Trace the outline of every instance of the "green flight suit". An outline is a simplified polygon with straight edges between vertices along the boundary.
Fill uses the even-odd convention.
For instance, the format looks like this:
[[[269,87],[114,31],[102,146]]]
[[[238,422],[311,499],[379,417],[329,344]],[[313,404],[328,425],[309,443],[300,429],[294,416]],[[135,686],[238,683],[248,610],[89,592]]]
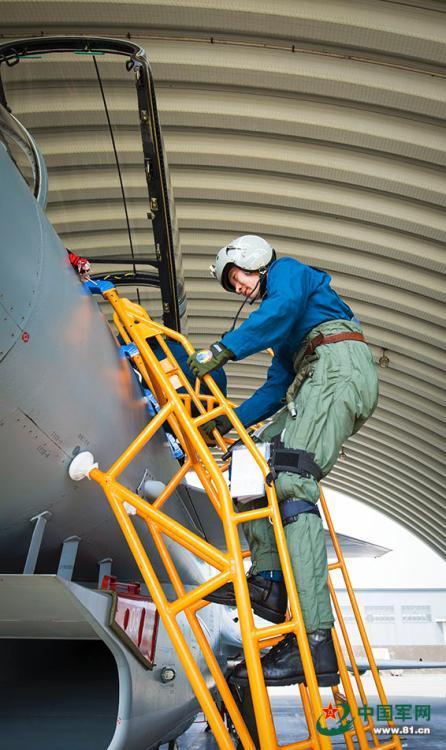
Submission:
[[[317,347],[313,355],[303,357],[308,341],[321,333],[327,335],[348,331],[361,332],[360,326],[350,321],[336,320],[319,325],[311,331],[295,358],[294,365],[297,377],[287,393],[288,400],[293,400],[296,413],[295,419],[287,408],[278,412],[262,433],[261,440],[269,441],[279,433],[286,448],[302,449],[315,454],[315,460],[325,477],[335,464],[344,441],[358,430],[373,412],[378,401],[378,375],[371,351],[365,343],[349,340]],[[307,632],[320,628],[331,628],[334,620],[327,583],[328,569],[325,536],[321,520],[316,514],[302,513],[297,520],[285,526],[285,533]],[[272,525],[264,519],[242,525],[252,554],[254,572],[281,569]],[[316,503],[320,496],[316,479],[303,477],[295,473],[283,472],[278,475],[275,485],[279,502],[289,498],[303,499]]]

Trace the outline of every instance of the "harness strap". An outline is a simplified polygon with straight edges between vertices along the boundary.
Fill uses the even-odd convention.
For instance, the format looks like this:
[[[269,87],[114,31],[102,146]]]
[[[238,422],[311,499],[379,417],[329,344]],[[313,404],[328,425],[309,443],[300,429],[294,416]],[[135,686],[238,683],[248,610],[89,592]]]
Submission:
[[[310,501],[293,499],[288,499],[283,501],[279,505],[283,526],[285,526],[297,520],[299,515],[305,513],[309,513],[317,515],[321,517],[318,507]]]
[[[310,340],[305,350],[304,356],[312,355],[317,346],[335,343],[346,340],[352,340],[364,342],[366,341],[362,333],[356,332],[346,332],[325,336],[324,334],[320,334]]]
[[[306,478],[312,477],[318,481],[323,478],[323,473],[319,466],[314,460],[314,454],[301,449],[285,449],[279,435],[271,441],[271,451],[270,458],[268,462],[271,470],[266,479],[267,483],[269,484],[276,479],[279,472],[285,472],[296,473]]]
[[[299,515],[303,513],[309,513],[317,515],[321,517],[318,507],[313,503],[309,501],[290,498],[283,501],[279,502],[279,508],[281,515],[283,526],[285,526],[297,520]],[[268,506],[268,500],[265,494],[250,503],[250,508],[260,508]],[[235,498],[234,503],[238,506],[239,504]],[[244,509],[247,506],[243,505]]]

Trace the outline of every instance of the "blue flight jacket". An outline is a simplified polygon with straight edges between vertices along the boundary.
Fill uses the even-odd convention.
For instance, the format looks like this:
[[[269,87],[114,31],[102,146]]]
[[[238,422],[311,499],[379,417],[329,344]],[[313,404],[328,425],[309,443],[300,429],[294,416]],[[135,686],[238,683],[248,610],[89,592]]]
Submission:
[[[248,399],[234,410],[244,426],[249,426],[269,417],[282,407],[286,392],[294,378],[293,359],[307,334],[316,326],[324,322],[339,319],[352,319],[353,313],[349,307],[330,286],[331,277],[325,272],[306,265],[290,257],[282,257],[272,263],[267,274],[266,292],[260,305],[237,329],[224,335],[220,341],[235,355],[234,359],[239,360],[271,347],[274,353],[265,383]]]

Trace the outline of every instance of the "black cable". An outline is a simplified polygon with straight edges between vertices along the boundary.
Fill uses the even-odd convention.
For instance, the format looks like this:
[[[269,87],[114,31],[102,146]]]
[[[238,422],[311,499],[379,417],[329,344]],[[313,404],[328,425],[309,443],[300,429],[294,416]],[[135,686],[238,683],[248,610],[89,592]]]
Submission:
[[[233,320],[232,326],[231,327],[225,334],[233,331],[238,320],[239,316],[242,311],[242,310],[249,298],[250,297],[245,297],[245,298],[239,308]]]
[[[100,89],[106,116],[113,148],[116,165],[118,173],[124,209],[131,253],[133,269],[134,274],[136,275],[135,258],[129,219],[127,205],[121,170],[113,131],[101,78],[95,56],[93,56],[93,61],[96,72],[98,82]],[[140,296],[138,287],[136,288],[138,303],[140,305]]]

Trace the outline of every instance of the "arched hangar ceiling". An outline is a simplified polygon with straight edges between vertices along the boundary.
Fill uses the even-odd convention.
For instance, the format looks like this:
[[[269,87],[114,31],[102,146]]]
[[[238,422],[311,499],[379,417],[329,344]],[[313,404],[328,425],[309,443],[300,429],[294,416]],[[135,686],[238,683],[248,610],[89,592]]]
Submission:
[[[360,317],[377,360],[385,348],[390,365],[380,369],[380,401],[374,416],[345,446],[346,459],[338,462],[325,484],[360,499],[403,524],[441,554],[445,555],[445,321],[444,317],[446,113],[446,4],[432,0],[352,0],[348,1],[264,0],[176,0],[127,2],[33,1],[0,2],[4,39],[47,34],[91,34],[132,39],[144,46],[152,65],[176,205],[188,299],[189,334],[197,347],[214,341],[229,327],[238,302],[208,277],[208,268],[217,249],[240,232],[266,235],[279,252],[325,268],[333,276],[333,284]],[[99,100],[90,95],[97,82],[87,76],[65,105],[63,121],[56,79],[65,68],[44,66],[24,76],[35,83],[31,90],[21,85],[21,73],[16,72],[14,111],[31,128],[47,157],[50,170],[50,215],[58,230],[79,252],[96,256],[127,251],[125,232],[115,216],[120,197],[101,152],[106,127],[99,113]],[[135,111],[115,72],[116,63],[103,64],[102,77],[109,86],[109,110],[119,140],[130,210],[134,214],[145,206],[144,181],[140,173],[139,145],[126,135],[130,110]],[[264,379],[267,356],[260,355],[228,367],[231,397],[245,399]],[[135,252],[145,251],[143,232]],[[106,202],[105,220],[96,219]],[[72,211],[61,208],[61,197]]]

